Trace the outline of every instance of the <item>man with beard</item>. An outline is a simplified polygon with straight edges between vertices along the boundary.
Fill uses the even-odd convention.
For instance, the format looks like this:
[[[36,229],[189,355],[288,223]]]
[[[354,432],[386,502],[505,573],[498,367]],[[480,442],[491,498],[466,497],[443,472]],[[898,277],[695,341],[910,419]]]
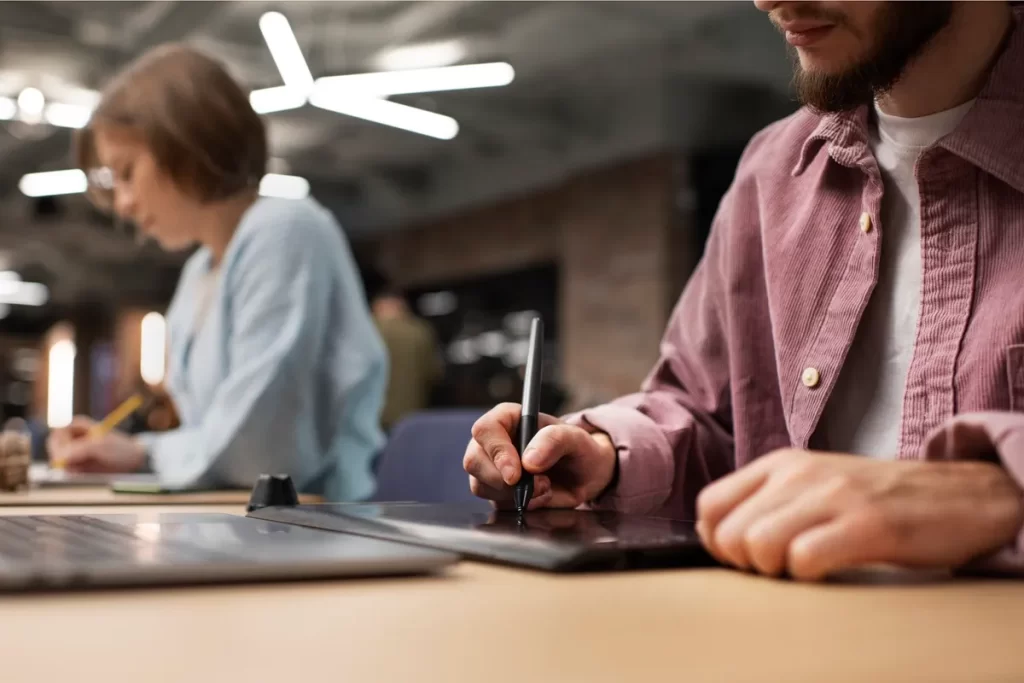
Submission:
[[[796,90],[806,106],[753,137],[716,217],[704,258],[678,303],[662,342],[660,359],[638,393],[561,420],[546,415],[521,462],[536,478],[531,508],[584,506],[697,519],[702,541],[719,560],[742,569],[809,580],[867,564],[1024,571],[1024,286],[1024,14],[1002,2],[758,2],[794,50]],[[506,506],[522,469],[513,443],[520,407],[502,404],[478,421],[463,461],[474,493]]]

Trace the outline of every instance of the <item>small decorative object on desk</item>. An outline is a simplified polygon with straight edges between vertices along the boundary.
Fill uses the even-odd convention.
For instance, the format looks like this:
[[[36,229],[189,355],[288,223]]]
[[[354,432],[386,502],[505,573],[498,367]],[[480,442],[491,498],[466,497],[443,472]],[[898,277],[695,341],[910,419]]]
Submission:
[[[31,459],[31,443],[30,436],[22,430],[9,428],[14,425],[8,425],[0,435],[0,491],[14,491],[29,485],[29,470]]]

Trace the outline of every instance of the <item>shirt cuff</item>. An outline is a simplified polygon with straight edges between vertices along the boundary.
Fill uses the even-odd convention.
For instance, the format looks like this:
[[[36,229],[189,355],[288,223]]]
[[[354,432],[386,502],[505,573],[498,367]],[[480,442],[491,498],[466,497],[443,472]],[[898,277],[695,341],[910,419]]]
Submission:
[[[923,446],[923,459],[935,461],[970,460],[984,459],[994,455],[998,462],[1024,492],[1024,414],[1006,412],[967,413],[956,417],[932,432],[927,438]],[[1018,533],[1016,542],[991,555],[977,560],[963,568],[966,572],[1003,573],[1024,574],[1024,526]]]
[[[569,416],[565,420],[592,432],[597,431],[607,433],[616,449],[618,461],[618,479],[609,489],[588,505],[594,509],[612,509],[624,512],[642,514],[658,509],[670,496],[673,482],[674,466],[672,449],[656,423],[636,409],[621,406],[604,405]]]
[[[134,435],[133,439],[145,448],[145,458],[143,464],[137,472],[144,473],[154,473],[152,456],[153,450],[153,444],[156,434],[154,433],[142,433]]]

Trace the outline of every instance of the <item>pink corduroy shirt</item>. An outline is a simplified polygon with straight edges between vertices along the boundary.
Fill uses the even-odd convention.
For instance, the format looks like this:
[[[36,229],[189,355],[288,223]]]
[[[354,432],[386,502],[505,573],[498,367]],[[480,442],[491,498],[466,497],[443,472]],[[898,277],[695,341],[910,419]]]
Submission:
[[[620,455],[618,484],[595,505],[636,512],[693,517],[696,495],[706,484],[779,447],[813,447],[813,437],[876,283],[885,227],[881,220],[883,181],[868,144],[869,109],[823,116],[803,109],[754,136],[740,161],[733,184],[721,202],[704,257],[685,290],[668,325],[656,365],[639,392],[573,416],[610,435]],[[916,170],[920,192],[922,283],[919,319],[903,405],[898,454],[899,459],[968,459],[995,456],[1024,487],[1024,24],[1019,10],[1005,45],[975,103],[958,127],[921,155]]]

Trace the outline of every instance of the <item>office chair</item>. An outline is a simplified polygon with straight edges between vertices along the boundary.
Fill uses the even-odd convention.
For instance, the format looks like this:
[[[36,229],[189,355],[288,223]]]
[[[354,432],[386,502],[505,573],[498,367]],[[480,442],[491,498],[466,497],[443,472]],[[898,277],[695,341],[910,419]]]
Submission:
[[[377,490],[370,500],[375,502],[396,501],[409,501],[431,503],[477,503],[483,509],[489,509],[489,504],[475,497],[469,489],[468,477],[461,465],[466,447],[471,437],[471,426],[485,411],[481,409],[427,411],[413,414],[400,420],[392,430],[389,439],[376,464]]]

